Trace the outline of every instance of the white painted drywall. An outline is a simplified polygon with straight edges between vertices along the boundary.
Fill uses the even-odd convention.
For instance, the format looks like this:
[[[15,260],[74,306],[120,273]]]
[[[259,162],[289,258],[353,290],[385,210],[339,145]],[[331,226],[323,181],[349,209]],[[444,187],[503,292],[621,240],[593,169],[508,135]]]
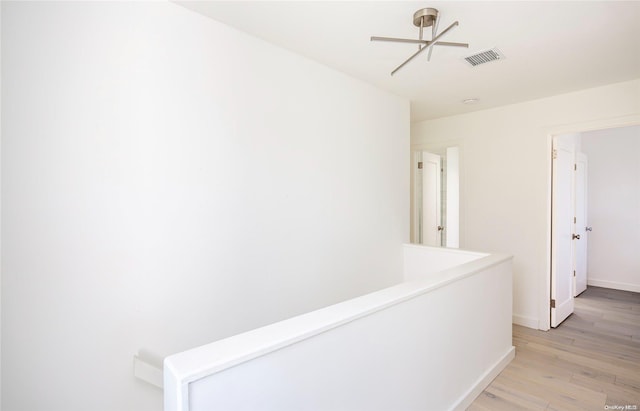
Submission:
[[[165,362],[166,410],[382,410],[464,410],[514,356],[511,338],[511,260],[509,256],[466,253],[456,250],[457,257],[469,261],[446,270],[297,317],[168,357]],[[410,246],[408,250],[415,255],[426,251],[425,260],[439,266],[448,266],[452,253],[448,249]]]
[[[133,378],[133,359],[139,348],[164,356],[397,283],[402,276],[402,243],[409,240],[409,102],[274,46],[168,2],[2,2],[2,246],[2,399],[5,410],[153,410],[162,408],[161,390]]]
[[[436,145],[460,147],[461,193],[460,247],[468,249],[505,252],[514,255],[514,322],[531,327],[548,328],[550,195],[551,135],[601,128],[640,120],[640,79],[528,102],[412,124],[412,150]]]
[[[605,287],[640,292],[640,256],[639,251],[640,238],[640,126],[633,126],[586,132],[582,134],[582,151],[588,155],[588,225],[593,227],[593,231],[588,233],[588,284]]]
[[[435,273],[455,267],[483,257],[489,254],[468,251],[464,250],[433,246],[428,246],[413,244],[407,244],[404,248],[404,281],[410,281],[427,278]]]

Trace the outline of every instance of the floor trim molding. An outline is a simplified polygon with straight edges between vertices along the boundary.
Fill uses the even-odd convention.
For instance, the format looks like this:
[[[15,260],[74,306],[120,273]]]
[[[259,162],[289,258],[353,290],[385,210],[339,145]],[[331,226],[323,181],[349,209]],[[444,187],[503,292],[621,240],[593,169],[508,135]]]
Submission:
[[[512,316],[512,323],[514,324],[523,326],[528,328],[537,329],[539,324],[538,320],[539,319],[530,317],[514,314]]]
[[[453,411],[465,411],[474,401],[491,383],[515,357],[515,348],[513,345],[502,358],[488,370],[460,400],[455,406],[450,409]]]
[[[640,285],[602,280],[594,279],[588,279],[587,284],[591,286],[627,291],[636,292],[640,292]]]

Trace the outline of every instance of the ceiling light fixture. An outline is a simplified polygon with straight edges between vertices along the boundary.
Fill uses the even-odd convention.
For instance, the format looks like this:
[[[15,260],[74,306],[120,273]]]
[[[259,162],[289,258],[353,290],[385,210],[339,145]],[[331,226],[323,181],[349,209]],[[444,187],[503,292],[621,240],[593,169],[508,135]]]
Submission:
[[[477,98],[469,98],[464,100],[463,99],[462,103],[468,105],[475,104],[480,100]]]
[[[441,37],[459,24],[457,20],[437,35],[437,26],[439,22],[438,10],[433,8],[423,8],[415,12],[413,16],[413,24],[419,28],[419,39],[414,39],[396,38],[372,36],[370,41],[381,41],[418,44],[418,51],[416,52],[391,72],[391,76],[399,70],[418,55],[428,49],[429,51],[427,61],[430,61],[432,50],[432,46],[436,45],[441,46],[448,46],[469,48],[468,43],[446,42],[438,41]],[[423,39],[423,30],[428,27],[432,27],[431,40],[428,41]]]

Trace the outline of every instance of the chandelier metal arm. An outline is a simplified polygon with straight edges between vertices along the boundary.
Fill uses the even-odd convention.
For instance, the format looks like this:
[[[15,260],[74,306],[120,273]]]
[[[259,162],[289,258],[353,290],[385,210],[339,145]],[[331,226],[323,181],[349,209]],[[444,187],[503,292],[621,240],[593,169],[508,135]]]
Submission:
[[[432,36],[431,34],[432,39],[436,36],[438,25],[440,21],[440,19],[438,15],[438,13],[435,14],[434,20],[432,24]],[[433,48],[431,48],[428,53],[427,60],[428,61],[430,61],[433,50]]]
[[[387,37],[383,37],[373,36],[369,39],[372,41],[381,41],[396,42],[409,43],[418,44],[422,44],[426,45],[430,42],[426,40],[412,39],[395,38]]]
[[[465,43],[449,42],[436,42],[436,46],[440,45],[445,46],[462,47],[467,48],[469,47],[469,43]]]

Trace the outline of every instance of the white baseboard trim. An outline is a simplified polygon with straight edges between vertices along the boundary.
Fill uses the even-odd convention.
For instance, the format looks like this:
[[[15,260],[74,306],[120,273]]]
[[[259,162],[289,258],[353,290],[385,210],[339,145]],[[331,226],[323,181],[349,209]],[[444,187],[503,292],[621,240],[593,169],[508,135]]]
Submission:
[[[528,317],[520,315],[514,314],[512,316],[512,323],[518,325],[524,326],[525,327],[534,329],[538,329],[539,323],[537,318]]]
[[[465,411],[471,404],[482,392],[500,373],[510,362],[515,356],[515,347],[512,346],[502,358],[482,375],[478,381],[473,386],[451,409],[453,411]]]
[[[640,284],[634,284],[615,282],[588,278],[587,285],[612,289],[628,291],[636,292],[640,292]]]

